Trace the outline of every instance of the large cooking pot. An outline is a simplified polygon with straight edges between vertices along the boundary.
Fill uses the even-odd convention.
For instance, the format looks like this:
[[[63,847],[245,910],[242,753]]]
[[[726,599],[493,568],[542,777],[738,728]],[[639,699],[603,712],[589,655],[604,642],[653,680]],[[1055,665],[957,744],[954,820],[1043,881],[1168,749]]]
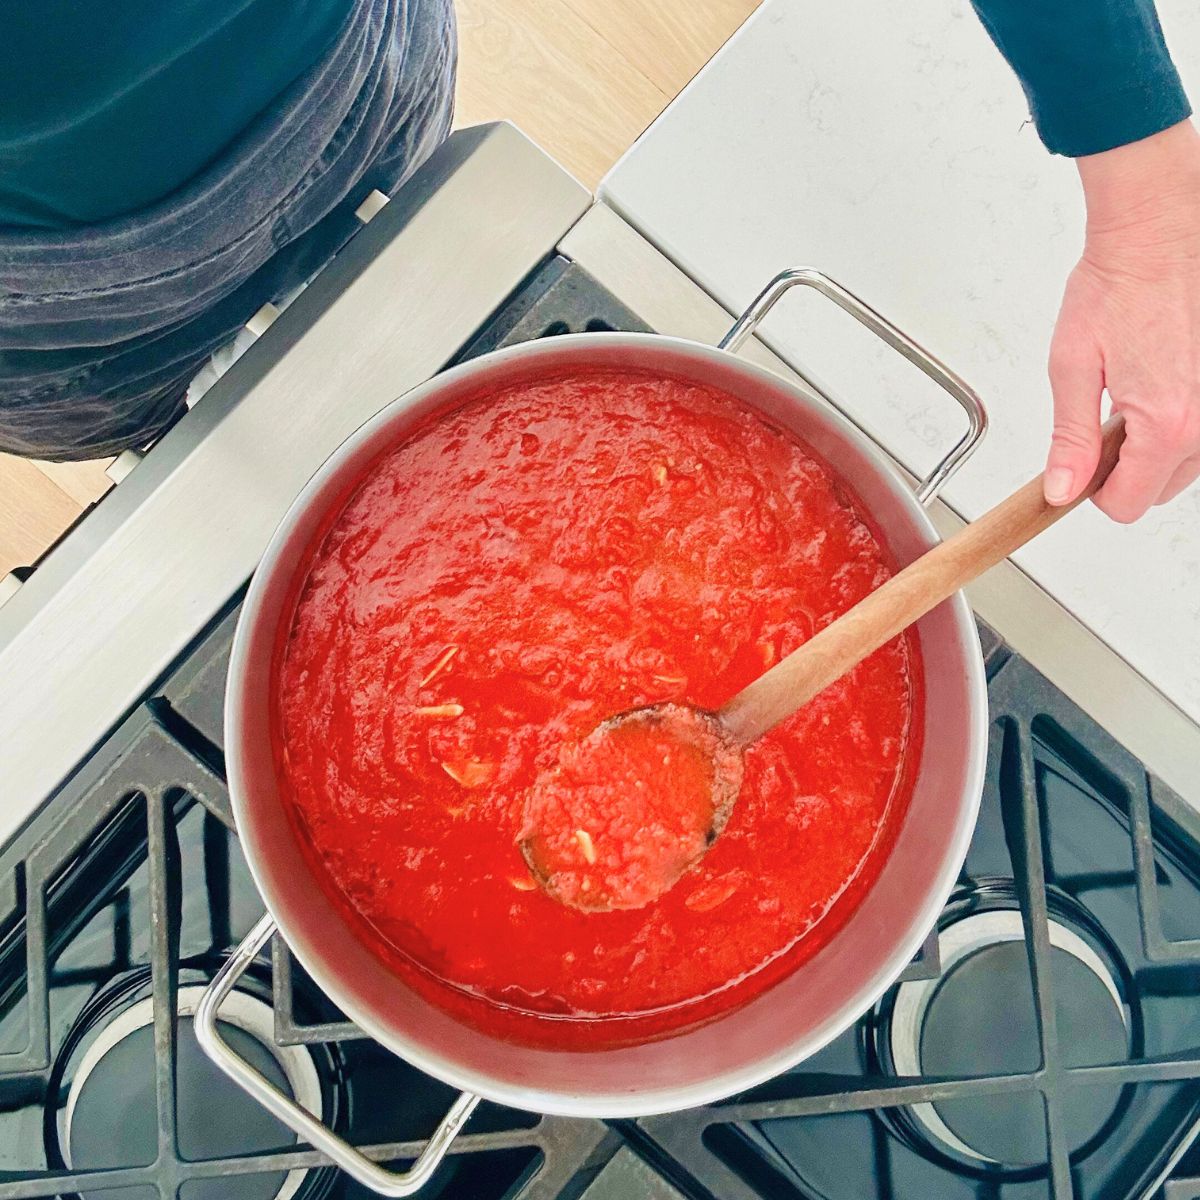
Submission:
[[[658,1113],[717,1101],[789,1069],[831,1041],[874,1003],[910,961],[940,914],[966,854],[981,793],[987,734],[986,690],[978,636],[962,594],[929,613],[917,626],[925,683],[922,754],[907,812],[877,881],[830,943],[765,993],[706,1025],[649,1044],[601,1050],[530,1049],[465,1025],[409,988],[352,933],[313,877],[279,792],[269,719],[272,651],[281,622],[288,620],[296,573],[320,524],[382,451],[401,442],[422,420],[453,408],[484,385],[498,388],[583,367],[650,369],[724,389],[803,438],[850,483],[901,564],[935,544],[937,536],[922,507],[973,449],[986,427],[982,406],[968,387],[891,324],[823,274],[795,269],[771,282],[717,348],[653,334],[600,333],[544,339],[499,351],[445,372],[393,402],[343,443],[306,486],[274,533],[245,601],[233,646],[225,714],[228,778],[241,844],[269,912],[230,958],[205,995],[195,1019],[197,1037],[217,1064],[280,1119],[366,1186],[388,1196],[410,1195],[426,1181],[480,1098],[541,1113],[612,1118]],[[361,1029],[416,1067],[464,1091],[409,1172],[389,1172],[370,1161],[280,1092],[230,1049],[217,1027],[219,1005],[277,930],[316,983]],[[836,411],[734,353],[784,291],[798,285],[812,287],[850,313],[949,391],[967,410],[971,429],[915,493],[879,451]]]

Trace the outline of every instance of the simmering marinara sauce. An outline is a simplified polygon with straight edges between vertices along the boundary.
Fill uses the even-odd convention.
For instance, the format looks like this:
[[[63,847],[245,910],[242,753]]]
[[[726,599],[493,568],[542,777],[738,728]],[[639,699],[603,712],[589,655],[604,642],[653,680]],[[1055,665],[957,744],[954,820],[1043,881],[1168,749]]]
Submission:
[[[412,986],[478,1027],[531,1045],[604,1046],[662,1036],[723,1013],[774,983],[828,941],[875,878],[902,812],[919,748],[920,677],[915,638],[898,637],[747,751],[741,795],[721,839],[666,895],[640,909],[597,913],[567,908],[537,887],[517,844],[527,790],[567,744],[615,713],[664,700],[714,708],[886,579],[895,565],[851,493],[803,443],[722,391],[671,378],[600,370],[535,381],[480,397],[426,424],[373,466],[313,547],[299,580],[290,627],[282,631],[274,669],[279,768],[311,867],[356,934]]]

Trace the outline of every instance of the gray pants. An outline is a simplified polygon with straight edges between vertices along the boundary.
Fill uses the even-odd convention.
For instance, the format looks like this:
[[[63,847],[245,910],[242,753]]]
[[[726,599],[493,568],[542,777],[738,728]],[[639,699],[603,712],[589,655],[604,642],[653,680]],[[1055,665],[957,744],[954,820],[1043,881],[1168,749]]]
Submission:
[[[373,188],[390,193],[438,146],[450,130],[456,49],[452,0],[361,0],[332,49],[238,140],[220,160],[160,204],[134,215],[80,229],[41,231],[0,227],[0,451],[59,460],[95,458],[147,443],[177,418],[191,377],[264,303],[294,289],[325,263],[356,229],[355,209]]]

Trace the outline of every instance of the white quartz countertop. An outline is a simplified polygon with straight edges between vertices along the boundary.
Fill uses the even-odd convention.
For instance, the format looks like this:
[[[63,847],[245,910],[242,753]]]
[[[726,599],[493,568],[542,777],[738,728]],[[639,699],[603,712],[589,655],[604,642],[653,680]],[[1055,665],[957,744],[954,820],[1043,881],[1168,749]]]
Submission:
[[[963,516],[974,517],[1042,468],[1052,419],[1045,358],[1063,284],[1082,243],[1082,203],[1073,165],[1042,150],[1017,83],[964,0],[925,0],[920,4],[879,4],[877,0],[768,0],[606,177],[600,195],[732,311],[740,310],[779,269],[800,264],[820,268],[862,296],[962,374],[985,399],[993,424],[984,446],[943,495]],[[1026,571],[1187,713],[1200,721],[1200,489],[1194,489],[1133,527],[1116,526],[1087,505],[1015,557]],[[793,293],[767,318],[763,336],[913,471],[926,471],[964,428],[960,409],[917,371],[818,297]],[[1200,103],[1200,11],[1191,0],[1159,0],[1164,28],[1192,97]]]

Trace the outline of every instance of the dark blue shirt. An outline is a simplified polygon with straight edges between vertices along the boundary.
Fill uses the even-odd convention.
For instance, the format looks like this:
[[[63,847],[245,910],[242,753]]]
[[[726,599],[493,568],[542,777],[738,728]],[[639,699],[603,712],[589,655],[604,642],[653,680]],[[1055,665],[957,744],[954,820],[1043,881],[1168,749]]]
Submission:
[[[355,0],[7,0],[0,9],[0,226],[60,228],[120,217],[161,200],[211,162],[330,45]],[[985,25],[1023,84],[1040,136],[1052,152],[1073,156],[1095,153],[1153,134],[1189,116],[1190,108],[1171,59],[1151,0],[972,0]]]
[[[1054,153],[1077,157],[1100,152],[1147,137],[1187,118],[1192,111],[1167,48],[1152,0],[971,0],[990,35],[1014,69],[1024,89],[1036,127],[1046,147]]]
[[[59,228],[92,223],[134,212],[166,197],[215,158],[332,45],[355,0],[1,0],[0,5],[0,226]]]

